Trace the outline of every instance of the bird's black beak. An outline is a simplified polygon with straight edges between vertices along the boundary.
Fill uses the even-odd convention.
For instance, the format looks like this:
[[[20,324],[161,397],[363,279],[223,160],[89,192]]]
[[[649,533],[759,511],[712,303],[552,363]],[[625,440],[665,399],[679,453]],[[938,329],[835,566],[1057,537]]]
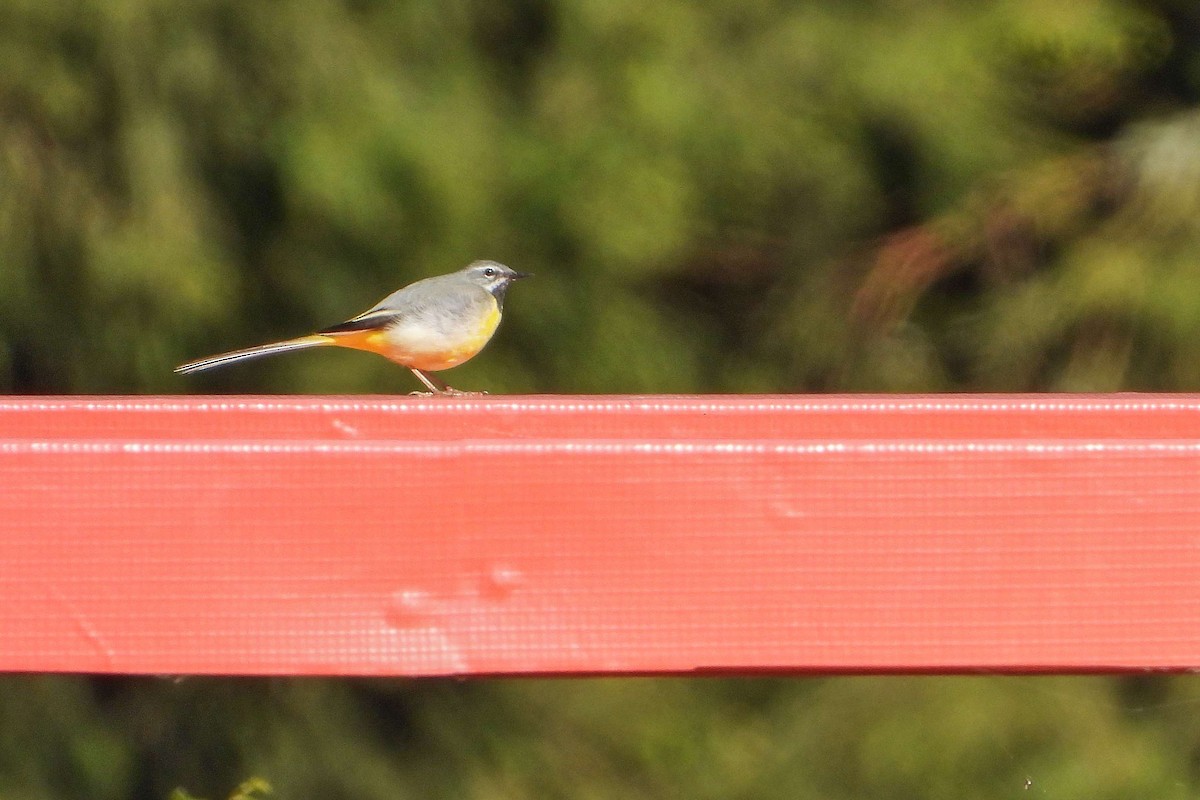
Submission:
[[[534,277],[534,273],[520,272],[514,271],[510,279],[514,280],[527,278]]]

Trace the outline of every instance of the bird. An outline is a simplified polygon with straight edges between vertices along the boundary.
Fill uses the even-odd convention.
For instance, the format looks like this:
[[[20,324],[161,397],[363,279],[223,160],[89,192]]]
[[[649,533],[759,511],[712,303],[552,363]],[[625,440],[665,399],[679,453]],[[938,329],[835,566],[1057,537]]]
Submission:
[[[392,293],[366,311],[346,321],[308,335],[219,354],[185,363],[175,368],[176,373],[189,374],[253,358],[316,347],[335,346],[373,352],[409,369],[432,394],[466,394],[434,380],[428,373],[448,369],[463,363],[479,353],[492,337],[501,320],[506,292],[511,283],[532,276],[494,261],[481,260],[455,272],[418,280]]]

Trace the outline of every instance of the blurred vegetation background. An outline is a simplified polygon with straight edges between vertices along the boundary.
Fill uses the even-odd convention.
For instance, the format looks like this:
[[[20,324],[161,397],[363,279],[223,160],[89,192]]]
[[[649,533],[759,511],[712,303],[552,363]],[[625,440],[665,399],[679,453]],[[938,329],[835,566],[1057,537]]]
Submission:
[[[362,0],[241,3],[230,0],[6,0],[0,7],[0,388],[9,393],[410,392],[415,381],[384,359],[341,351],[293,355],[183,379],[171,367],[192,357],[304,333],[361,311],[401,284],[488,257],[539,276],[514,288],[500,334],[483,356],[447,375],[456,386],[500,392],[1019,391],[1196,390],[1200,385],[1200,6],[1193,0],[840,0],[836,2],[561,0]],[[573,681],[234,681],[7,677],[0,684],[0,798],[165,798],[176,784],[201,797],[225,796],[248,775],[261,775],[287,798],[742,797],[1195,797],[1200,791],[1199,684],[1185,678],[897,678]]]

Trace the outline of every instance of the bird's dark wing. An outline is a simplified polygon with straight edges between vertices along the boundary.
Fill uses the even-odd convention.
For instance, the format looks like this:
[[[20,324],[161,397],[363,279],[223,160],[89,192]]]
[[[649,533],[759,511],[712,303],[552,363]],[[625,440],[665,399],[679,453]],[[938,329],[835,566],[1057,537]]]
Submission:
[[[383,310],[368,312],[349,320],[323,329],[316,333],[321,334],[333,334],[367,330],[382,329],[397,319],[399,315],[395,311]]]

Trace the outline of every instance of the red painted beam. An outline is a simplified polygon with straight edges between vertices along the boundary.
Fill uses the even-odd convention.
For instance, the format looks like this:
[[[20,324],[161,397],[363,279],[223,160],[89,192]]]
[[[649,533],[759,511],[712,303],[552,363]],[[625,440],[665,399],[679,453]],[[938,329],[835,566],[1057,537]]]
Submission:
[[[1135,395],[897,397],[15,398],[0,401],[0,670],[264,674],[625,673],[711,671],[1077,671],[1200,667],[1200,397]]]

